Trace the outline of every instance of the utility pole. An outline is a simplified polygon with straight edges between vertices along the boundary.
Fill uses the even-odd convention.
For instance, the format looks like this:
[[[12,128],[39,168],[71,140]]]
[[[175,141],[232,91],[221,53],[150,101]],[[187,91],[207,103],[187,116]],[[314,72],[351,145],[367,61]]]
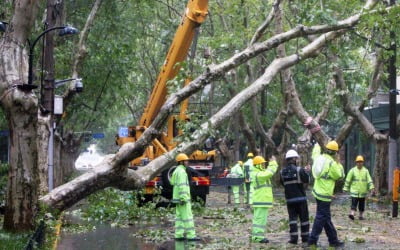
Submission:
[[[44,57],[43,67],[45,72],[43,88],[41,89],[42,99],[41,103],[43,107],[45,113],[49,114],[49,120],[50,130],[48,152],[48,188],[50,192],[54,187],[54,132],[55,126],[53,114],[54,108],[54,96],[55,80],[54,73],[55,69],[54,50],[54,32],[49,32],[45,37],[45,43],[43,51]],[[46,22],[47,28],[55,27],[56,23],[57,14],[55,10],[55,0],[47,0],[47,13]]]
[[[396,169],[398,161],[397,156],[397,130],[396,125],[397,113],[396,104],[397,95],[396,76],[396,37],[395,33],[392,29],[390,32],[390,42],[391,42],[389,51],[391,52],[388,68],[390,93],[389,96],[389,145],[388,149],[389,157],[388,185],[388,190],[391,190],[391,193],[393,193],[393,184],[394,170]],[[393,201],[392,208],[392,216],[397,218],[398,214],[398,201]],[[390,6],[393,6],[395,4],[395,0],[390,0]]]

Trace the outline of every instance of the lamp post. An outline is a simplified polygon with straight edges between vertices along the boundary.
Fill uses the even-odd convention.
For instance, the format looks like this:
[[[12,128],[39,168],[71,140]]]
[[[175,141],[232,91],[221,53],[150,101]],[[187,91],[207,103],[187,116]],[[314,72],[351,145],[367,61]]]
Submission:
[[[23,84],[18,86],[19,89],[29,91],[38,87],[33,84],[33,64],[34,50],[35,46],[40,39],[46,34],[54,30],[61,30],[58,34],[60,36],[76,34],[79,32],[76,28],[69,26],[58,26],[56,27],[52,27],[45,30],[31,43],[29,48],[28,75],[28,84]],[[53,102],[49,106],[45,108],[43,113],[50,113],[50,123],[51,125],[49,138],[48,157],[48,188],[50,192],[54,186],[53,172],[54,152],[53,148],[54,134],[55,125],[52,112],[53,110]],[[50,93],[53,97],[54,92]],[[51,89],[52,92],[54,86]],[[52,83],[54,84],[54,79]]]
[[[70,35],[79,33],[79,31],[75,28],[71,26],[59,26],[57,27],[53,27],[46,30],[41,33],[33,42],[30,46],[29,50],[28,75],[28,86],[26,86],[26,84],[21,85],[22,89],[26,89],[29,90],[37,88],[37,86],[33,84],[33,56],[34,48],[36,44],[40,39],[42,37],[47,33],[54,30],[60,30],[59,35],[58,33],[59,36]]]

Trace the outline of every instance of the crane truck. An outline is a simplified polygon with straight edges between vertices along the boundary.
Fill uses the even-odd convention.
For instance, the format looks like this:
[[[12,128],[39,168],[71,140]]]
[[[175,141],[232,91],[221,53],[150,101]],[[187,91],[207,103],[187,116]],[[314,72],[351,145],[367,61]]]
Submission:
[[[165,102],[167,94],[167,81],[174,79],[179,72],[181,63],[186,59],[189,50],[196,33],[196,29],[205,21],[208,13],[208,0],[189,0],[181,21],[176,32],[149,99],[139,122],[138,126],[129,126],[127,136],[117,136],[116,143],[120,146],[129,142],[135,142],[151,124]],[[148,162],[161,155],[168,152],[176,147],[178,143],[173,139],[183,132],[177,128],[178,122],[188,120],[186,113],[188,106],[188,99],[182,102],[179,115],[171,115],[167,122],[167,129],[147,147],[143,155],[130,162],[130,166],[134,169],[146,165]],[[213,167],[216,154],[216,150],[203,151],[197,150],[190,155],[189,168],[189,176],[191,187],[191,192],[194,199],[200,198],[205,202],[206,196],[209,192],[210,180],[210,172]],[[155,193],[156,188],[160,187],[161,195],[171,200],[172,196],[172,188],[169,182],[169,177],[172,175],[173,167],[164,171],[160,176],[156,177],[147,183],[144,192],[144,196],[147,200],[151,200]],[[186,85],[190,80],[186,80]]]

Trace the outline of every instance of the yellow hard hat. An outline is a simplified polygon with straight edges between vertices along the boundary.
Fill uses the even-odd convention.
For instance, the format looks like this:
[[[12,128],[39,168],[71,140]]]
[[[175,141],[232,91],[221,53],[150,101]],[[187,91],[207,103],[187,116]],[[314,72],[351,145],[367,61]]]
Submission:
[[[335,141],[330,141],[324,146],[328,149],[334,151],[339,151],[339,146],[337,142]]]
[[[264,163],[267,161],[261,156],[256,156],[255,158],[254,156],[253,163],[254,165],[258,165],[259,164]]]
[[[359,155],[358,155],[355,160],[355,162],[364,162],[364,160],[363,156]]]
[[[253,153],[251,152],[250,151],[247,155],[247,157],[254,157]]]
[[[178,154],[176,157],[176,161],[178,162],[182,161],[189,160],[189,158],[186,154],[182,153]]]
[[[243,165],[243,162],[241,161],[236,162],[241,165]]]

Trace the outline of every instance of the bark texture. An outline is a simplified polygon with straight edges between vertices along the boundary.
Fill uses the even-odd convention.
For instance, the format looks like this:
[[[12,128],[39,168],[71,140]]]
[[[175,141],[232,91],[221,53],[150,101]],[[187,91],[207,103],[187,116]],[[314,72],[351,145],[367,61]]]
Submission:
[[[0,63],[1,67],[0,80],[0,101],[7,118],[10,132],[10,166],[6,198],[4,222],[3,228],[8,231],[24,231],[32,229],[33,225],[33,220],[37,205],[39,180],[38,179],[37,131],[38,118],[37,109],[37,99],[32,91],[23,91],[18,87],[27,82],[28,77],[26,73],[28,72],[26,41],[36,13],[38,5],[38,1],[19,0],[14,2],[15,13],[3,37],[0,41]]]

